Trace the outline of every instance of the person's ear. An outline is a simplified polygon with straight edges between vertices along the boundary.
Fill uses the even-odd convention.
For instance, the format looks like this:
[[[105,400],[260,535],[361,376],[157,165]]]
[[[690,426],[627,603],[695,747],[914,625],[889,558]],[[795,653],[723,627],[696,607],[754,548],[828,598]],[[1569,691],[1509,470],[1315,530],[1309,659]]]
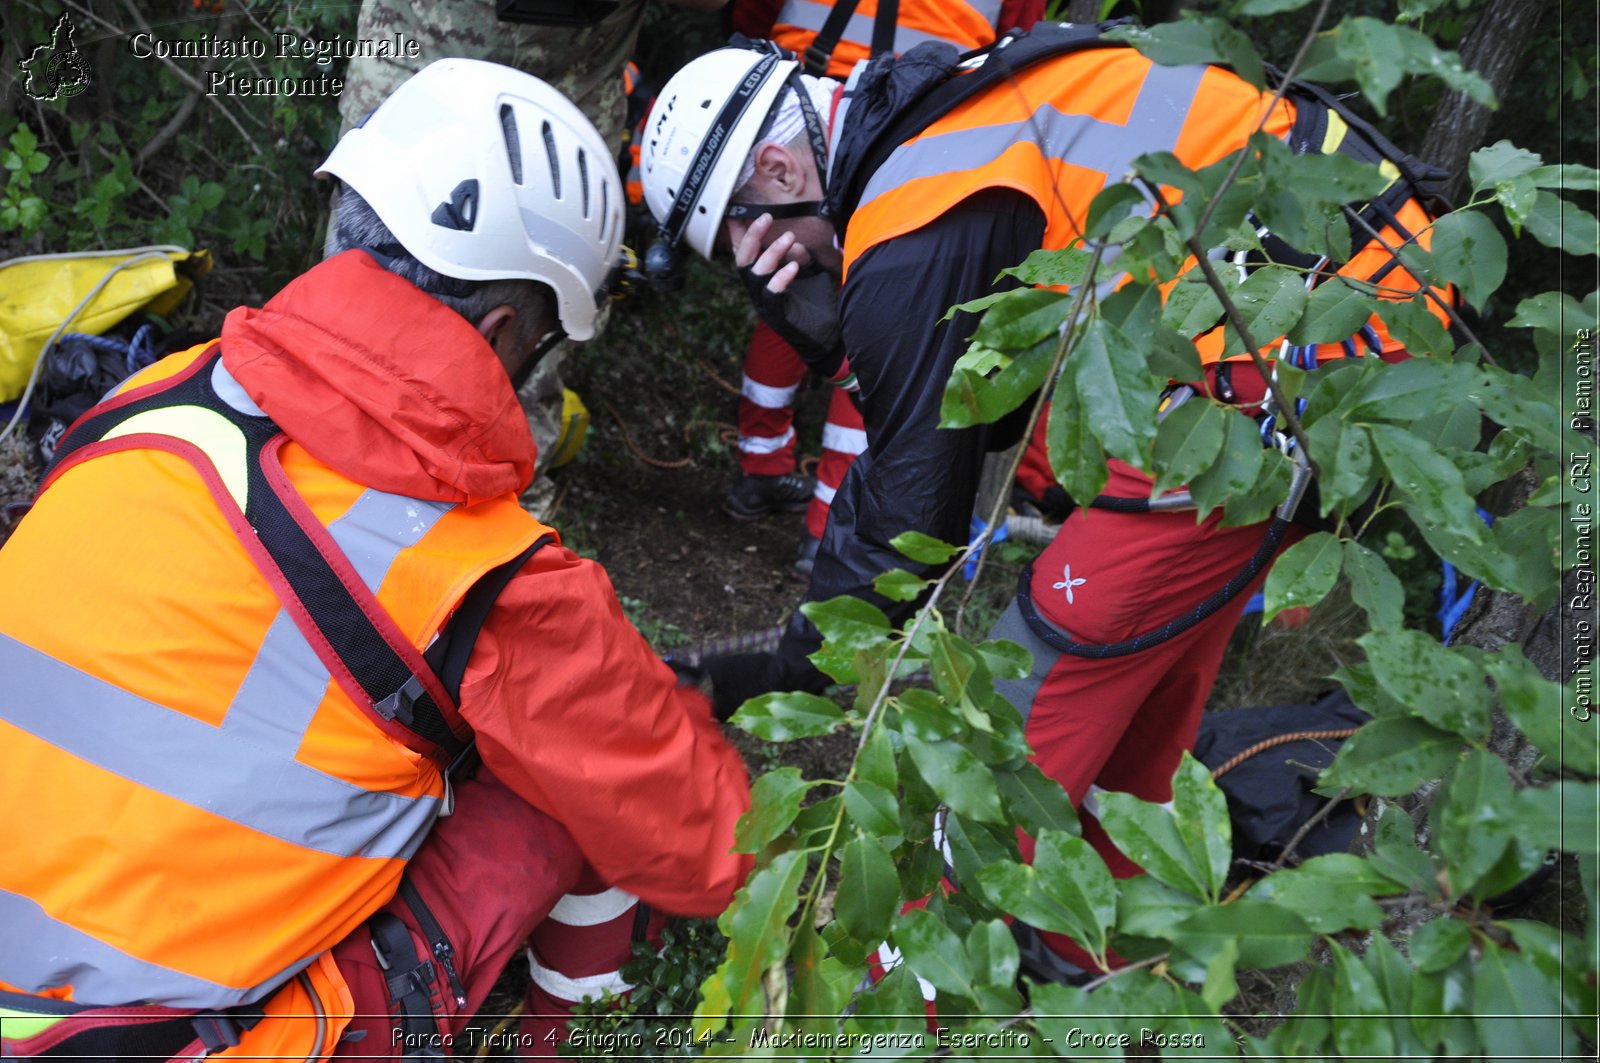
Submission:
[[[517,309],[509,304],[502,304],[489,311],[476,325],[476,329],[494,351],[509,373],[515,373],[527,352],[518,349],[517,338],[519,334]]]
[[[783,145],[773,142],[767,142],[759,146],[755,154],[756,172],[768,185],[771,191],[789,195],[799,195],[803,185],[803,177],[796,156]]]

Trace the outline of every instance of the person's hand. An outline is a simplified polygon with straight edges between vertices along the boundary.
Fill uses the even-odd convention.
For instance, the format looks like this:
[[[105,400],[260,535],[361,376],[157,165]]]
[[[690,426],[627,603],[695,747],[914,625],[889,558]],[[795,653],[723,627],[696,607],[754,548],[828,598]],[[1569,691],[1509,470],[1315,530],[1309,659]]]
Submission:
[[[729,222],[738,272],[761,319],[796,350],[808,365],[826,376],[833,376],[845,357],[839,315],[837,281],[815,263],[807,250],[788,230],[766,243],[774,219],[765,213],[746,226],[736,221]]]
[[[701,670],[710,681],[714,715],[718,720],[726,721],[744,702],[774,689],[775,660],[771,652],[728,654],[707,658],[701,662]]]
[[[804,246],[798,243],[793,233],[786,230],[767,243],[775,219],[769,214],[763,214],[748,224],[735,220],[728,221],[736,265],[742,273],[747,270],[754,277],[763,279],[766,290],[774,294],[785,292],[803,267],[810,264],[810,256]]]

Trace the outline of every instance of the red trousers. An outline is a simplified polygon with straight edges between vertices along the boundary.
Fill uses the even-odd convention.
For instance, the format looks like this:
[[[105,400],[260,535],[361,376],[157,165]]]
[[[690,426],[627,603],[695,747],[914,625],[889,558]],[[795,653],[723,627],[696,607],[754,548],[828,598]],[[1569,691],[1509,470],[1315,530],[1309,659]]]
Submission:
[[[746,354],[738,418],[741,471],[751,475],[782,475],[795,469],[794,397],[808,370],[795,350],[764,323],[758,322]],[[818,467],[816,489],[804,521],[809,535],[821,538],[833,496],[855,456],[867,448],[863,422],[855,404],[842,389],[833,390],[823,434],[821,459]]]
[[[501,1033],[491,1053],[509,1045],[522,1057],[555,1057],[573,1004],[586,990],[626,992],[617,970],[631,959],[637,900],[597,881],[566,829],[507,789],[484,768],[457,788],[455,814],[440,820],[405,872],[453,947],[454,965],[467,1000],[460,1004],[440,962],[432,962],[432,1000],[438,1037],[432,1043],[448,1056],[470,1058],[487,1042],[495,1021],[472,1022],[505,967],[529,948],[534,978],[521,1021]],[[356,1013],[336,1054],[342,1058],[398,1059],[406,1047],[384,975],[365,925],[334,948],[334,956],[350,988]],[[420,959],[432,959],[432,949],[408,906],[398,897],[385,908],[406,923]],[[648,930],[658,931],[662,920],[655,918]]]
[[[1211,617],[1165,642],[1126,656],[1095,659],[1058,652],[1026,625],[1015,602],[990,635],[1019,642],[1033,653],[1032,675],[996,686],[1026,717],[1026,733],[1041,771],[1061,784],[1084,814],[1084,834],[1119,878],[1139,873],[1139,868],[1117,850],[1092,816],[1096,790],[1127,792],[1154,803],[1171,800],[1170,781],[1184,750],[1191,748],[1227,643],[1251,594],[1265,581],[1262,574]],[[1265,524],[1224,529],[1216,512],[1197,526],[1193,511],[1133,513],[1078,509],[1034,562],[1029,589],[1041,617],[1076,641],[1103,644],[1132,639],[1190,611],[1238,573],[1265,539]],[[1112,461],[1106,495],[1148,498],[1151,481],[1124,463]],[[1085,967],[1088,956],[1060,935],[1044,934],[1052,948]],[[1292,527],[1280,550],[1304,534]],[[1024,857],[1032,858],[1032,841],[1023,839]]]

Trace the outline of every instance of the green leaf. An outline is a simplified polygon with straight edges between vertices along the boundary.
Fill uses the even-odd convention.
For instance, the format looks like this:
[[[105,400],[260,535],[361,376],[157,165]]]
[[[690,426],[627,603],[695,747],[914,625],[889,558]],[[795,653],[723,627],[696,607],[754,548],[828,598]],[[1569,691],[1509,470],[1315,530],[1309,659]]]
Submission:
[[[960,743],[950,739],[927,741],[908,733],[904,737],[906,748],[922,777],[940,798],[958,812],[980,822],[1000,823],[1005,821],[994,779],[988,768]]]
[[[1020,963],[1018,947],[1007,923],[999,918],[975,923],[966,935],[965,947],[974,984],[980,989],[979,1002],[998,1015],[1010,1014],[1019,1008],[1021,1002],[1015,995],[1015,984]],[[1005,1010],[1001,1010],[989,1001],[1004,1001]],[[982,991],[1000,989],[1000,993]]]
[[[1099,959],[1105,955],[1108,930],[1116,918],[1117,892],[1112,876],[1103,859],[1079,836],[1046,830],[1037,839],[1033,868],[1037,873],[1043,892],[1060,906],[1070,919],[1070,926],[1057,927]]]
[[[1090,431],[1100,440],[1107,452],[1140,469],[1148,469],[1150,448],[1155,434],[1155,407],[1165,382],[1149,374],[1141,349],[1125,334],[1100,318],[1088,324],[1067,360],[1063,380],[1071,382],[1081,400],[1079,409],[1087,413]]]
[[[1557,760],[1566,769],[1591,777],[1600,776],[1600,753],[1596,746],[1593,729],[1567,712],[1568,700],[1561,686],[1545,679],[1523,655],[1520,647],[1513,642],[1486,660],[1486,667],[1498,690],[1500,704],[1509,719],[1541,752]]]
[[[1154,488],[1159,493],[1185,484],[1195,475],[1213,466],[1227,434],[1227,411],[1202,396],[1197,396],[1169,411],[1158,425],[1154,450],[1155,466],[1158,472]]]
[[[751,734],[768,741],[780,742],[803,737],[818,737],[831,733],[844,721],[844,714],[832,701],[815,695],[799,692],[776,692],[762,695],[747,702],[734,715],[731,722]]]
[[[1539,155],[1514,145],[1508,140],[1502,139],[1494,144],[1474,151],[1469,158],[1468,172],[1474,191],[1490,189],[1502,183],[1530,174],[1544,162]]]
[[[1569,1026],[1557,1018],[1564,1012],[1559,982],[1520,954],[1488,942],[1476,960],[1473,984],[1473,1021],[1486,1057],[1503,1061],[1560,1058],[1572,1058],[1578,1046]]]
[[[1371,425],[1369,429],[1379,454],[1395,486],[1412,503],[1406,509],[1423,528],[1439,527],[1468,543],[1483,544],[1484,526],[1472,498],[1467,492],[1460,471],[1447,459],[1430,449],[1424,442],[1405,430],[1390,425]]]
[[[1439,778],[1458,758],[1462,740],[1455,734],[1439,730],[1413,717],[1378,718],[1368,723],[1343,745],[1323,777],[1323,785],[1348,786],[1354,790],[1387,796],[1409,793],[1421,784]]]
[[[896,795],[878,784],[858,777],[848,783],[843,792],[844,804],[852,820],[863,833],[877,837],[887,846],[894,848],[902,840],[899,821],[900,808]]]
[[[1434,827],[1433,850],[1446,861],[1446,873],[1455,896],[1468,894],[1500,858],[1516,828],[1504,818],[1513,792],[1505,765],[1493,754],[1481,749],[1471,751],[1446,780],[1430,814],[1430,821]]]
[[[971,999],[975,994],[969,957],[958,936],[936,916],[924,909],[912,909],[900,913],[893,931],[893,941],[904,957],[909,968],[943,993],[952,993]]]
[[[1260,16],[1276,14],[1300,9],[1308,4],[1312,0],[1242,0],[1238,8],[1240,14],[1251,16]]]
[[[902,554],[915,561],[926,564],[943,564],[962,549],[962,546],[949,544],[920,532],[911,531],[899,534],[890,540],[890,545]]]
[[[762,973],[789,953],[790,940],[787,924],[799,902],[798,889],[806,868],[805,853],[788,852],[778,855],[767,867],[759,867],[736,894],[733,903],[719,918],[718,926],[728,938],[728,953],[717,973],[727,991],[730,1011],[737,1012],[744,1010],[760,997]]]
[[[1259,523],[1270,518],[1286,499],[1292,480],[1293,462],[1277,449],[1261,449],[1259,433],[1256,438],[1260,460],[1264,467],[1246,491],[1226,500],[1222,521],[1223,527],[1241,527]]]
[[[1373,371],[1364,374],[1345,399],[1351,418],[1363,421],[1387,421],[1408,427],[1416,420],[1439,412],[1441,394],[1460,395],[1473,390],[1478,382],[1478,372],[1474,367],[1426,358],[1415,357],[1396,364],[1375,366]]]
[[[1029,760],[1013,770],[995,772],[995,779],[1010,819],[1036,837],[1046,829],[1068,834],[1078,834],[1080,829],[1078,817],[1067,794],[1060,784],[1047,777]]]
[[[841,849],[839,856],[840,870],[839,887],[835,895],[835,914],[852,937],[862,941],[880,940],[886,937],[901,899],[899,878],[894,863],[878,840],[869,836],[859,835]]]
[[[36,151],[38,143],[37,137],[26,123],[22,123],[9,137],[9,143],[22,156],[30,155]]]
[[[1054,389],[1046,426],[1047,457],[1058,481],[1070,495],[1076,498],[1092,498],[1099,494],[1107,479],[1106,454],[1098,438],[1090,429],[1088,412],[1080,398],[1075,381],[1065,372],[1060,376]]]
[[[1448,916],[1440,916],[1420,927],[1411,937],[1408,948],[1410,956],[1418,971],[1425,974],[1439,972],[1451,966],[1464,955],[1472,940],[1471,932],[1466,923]]]
[[[801,607],[802,613],[816,626],[831,649],[848,653],[873,648],[885,639],[890,629],[889,621],[882,611],[868,603],[852,596],[841,596],[822,602],[808,602]]]
[[[1008,298],[988,308],[972,336],[973,341],[997,350],[1009,352],[1031,347],[1044,339],[1056,337],[1071,312],[1074,300],[1062,293],[1043,288],[1022,288],[1009,293]]]
[[[1231,824],[1227,816],[1226,800],[1211,780],[1209,771],[1187,752],[1173,778],[1173,800],[1165,805],[1143,801],[1127,793],[1109,792],[1099,796],[1098,818],[1119,849],[1160,881],[1201,898],[1216,901],[1231,859]]]
[[[1192,895],[1166,885],[1148,875],[1119,880],[1117,929],[1119,934],[1154,940],[1165,940],[1173,927],[1190,913],[1205,903]]]
[[[1517,792],[1509,804],[1508,817],[1523,842],[1541,849],[1556,849],[1579,854],[1600,856],[1600,787],[1590,781],[1562,780],[1546,786],[1526,788]]]
[[[1368,17],[1345,18],[1328,36],[1332,37],[1336,52],[1380,116],[1387,116],[1387,97],[1406,73],[1437,77],[1449,88],[1465,92],[1475,101],[1489,107],[1495,107],[1493,92],[1482,77],[1464,67],[1458,55],[1441,50],[1426,36],[1408,27],[1396,26]],[[1312,64],[1300,72],[1308,81],[1327,77]]]
[[[1236,967],[1240,961],[1238,940],[1229,937],[1212,951],[1206,966],[1206,971],[1202,989],[1202,997],[1208,1007],[1215,1011],[1236,997],[1239,993],[1236,977]]]
[[[1558,164],[1538,167],[1528,175],[1537,187],[1572,192],[1600,193],[1600,170],[1580,164]]]
[[[736,829],[735,851],[756,852],[785,831],[794,820],[806,793],[816,784],[803,778],[798,768],[783,767],[762,775],[751,787],[751,808],[739,819]]]
[[[1264,70],[1260,59],[1246,37],[1226,21],[1214,18],[1199,18],[1191,16],[1180,21],[1163,23],[1146,28],[1116,30],[1107,36],[1128,41],[1143,54],[1157,63],[1169,66],[1216,63],[1229,66],[1242,78],[1258,88],[1264,87]]]
[[[951,375],[942,398],[939,425],[943,428],[961,428],[994,421],[1014,410],[1039,390],[1054,359],[1060,340],[1052,335],[1017,354],[997,374],[981,375],[974,371],[958,367]],[[1055,296],[1048,291],[1029,289]]]
[[[1455,281],[1465,301],[1480,309],[1505,278],[1507,251],[1504,239],[1487,216],[1477,211],[1458,211],[1440,218],[1432,227],[1428,259],[1436,278]]]
[[[1394,804],[1388,804],[1379,816],[1374,836],[1373,851],[1367,862],[1373,870],[1409,891],[1436,894],[1435,867],[1432,858],[1418,847],[1416,826],[1409,814]]]
[[[1263,901],[1244,898],[1228,904],[1201,908],[1187,916],[1171,930],[1170,936],[1174,944],[1202,962],[1207,961],[1228,942],[1237,946],[1239,963],[1250,968],[1274,967],[1296,962],[1304,957],[1313,940],[1313,934],[1303,917],[1284,906]]]
[[[1479,404],[1487,415],[1498,423],[1523,435],[1537,447],[1557,453],[1567,449],[1561,429],[1562,419],[1560,409],[1530,378],[1491,367],[1483,367],[1481,382],[1476,381],[1469,398]]]
[[[1031,656],[1026,648],[1016,643],[1001,639],[993,639],[977,644],[976,649],[992,676],[997,679],[1022,679],[1031,674],[1032,668]]]
[[[1328,854],[1308,861],[1300,867],[1281,870],[1265,877],[1252,888],[1247,898],[1274,902],[1286,910],[1299,913],[1306,926],[1316,933],[1329,934],[1347,930],[1371,930],[1384,920],[1383,910],[1372,900],[1372,896],[1398,892],[1393,884],[1365,867],[1364,862],[1348,854]],[[1357,865],[1353,869],[1345,860]]]
[[[1000,274],[1013,276],[1025,284],[1055,287],[1081,284],[1086,274],[1092,255],[1081,247],[1072,246],[1053,250],[1045,249],[1035,250],[1020,265],[1002,270]]]
[[[895,569],[880,574],[873,579],[873,589],[888,600],[904,602],[915,600],[933,581],[921,578],[903,569]]]
[[[1225,439],[1217,459],[1211,467],[1190,478],[1189,489],[1198,511],[1198,519],[1202,520],[1218,507],[1249,490],[1256,480],[1264,460],[1260,436],[1254,421],[1237,410],[1224,411],[1223,420]]]
[[[874,726],[862,745],[856,761],[857,778],[892,792],[897,789],[899,777],[892,740],[886,727],[879,725]]]
[[[1334,962],[1333,1013],[1332,1029],[1334,1042],[1344,1058],[1388,1056],[1394,1055],[1396,1046],[1388,1016],[1405,1011],[1407,1001],[1390,1001],[1383,994],[1375,977],[1357,957],[1336,943],[1330,945]]]
[[[1344,571],[1356,603],[1366,612],[1370,626],[1376,631],[1397,631],[1403,627],[1404,589],[1385,561],[1375,553],[1353,540],[1344,543]]]
[[[1578,256],[1588,256],[1600,253],[1596,243],[1600,241],[1600,223],[1593,214],[1575,204],[1547,191],[1540,191],[1525,221],[1527,231],[1542,244]]]
[[[1430,356],[1448,358],[1455,349],[1455,344],[1444,325],[1434,313],[1433,305],[1426,295],[1419,294],[1411,299],[1398,301],[1382,300],[1377,303],[1377,312],[1393,338],[1403,344],[1406,350],[1415,357]]]
[[[1339,342],[1356,334],[1373,313],[1371,297],[1357,290],[1339,278],[1333,278],[1312,290],[1303,315],[1287,335],[1291,343],[1298,344]]]
[[[1265,587],[1265,620],[1269,620],[1284,609],[1318,604],[1324,599],[1337,580],[1344,554],[1340,540],[1327,532],[1316,532],[1290,547],[1275,560],[1269,572]]]
[[[1099,240],[1105,238],[1117,224],[1126,219],[1135,211],[1145,208],[1146,199],[1137,187],[1125,181],[1118,181],[1109,185],[1094,197],[1089,208],[1084,234],[1088,240]],[[1090,256],[1085,253],[1085,265]]]
[[[1233,294],[1233,299],[1252,340],[1259,346],[1274,344],[1299,320],[1308,300],[1302,277],[1294,271],[1281,266],[1267,266],[1255,270]],[[1229,321],[1224,350],[1229,353],[1240,353],[1249,350]]]
[[[1445,647],[1425,633],[1409,630],[1368,634],[1357,641],[1367,653],[1378,682],[1404,705],[1437,727],[1453,731],[1472,741],[1487,736],[1491,718],[1490,699],[1482,668],[1464,656]]]
[[[1127,1022],[1115,1014],[1120,1010],[1100,993],[1086,993],[1080,988],[1050,983],[1030,984],[1034,1027],[1048,1042],[1049,1048],[1059,1056],[1073,1060],[1124,1059],[1124,1045],[1131,1044],[1133,1035],[1127,1029]]]
[[[1213,329],[1222,316],[1224,306],[1199,271],[1184,276],[1169,292],[1163,313],[1163,322],[1174,329],[1187,340]]]

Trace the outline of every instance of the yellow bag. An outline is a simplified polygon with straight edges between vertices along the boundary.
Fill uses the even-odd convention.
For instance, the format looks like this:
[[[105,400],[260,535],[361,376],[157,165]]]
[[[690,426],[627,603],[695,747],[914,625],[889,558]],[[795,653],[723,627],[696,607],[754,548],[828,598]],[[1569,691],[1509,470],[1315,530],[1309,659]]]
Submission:
[[[176,246],[155,247],[19,257],[0,264],[0,403],[20,398],[48,339],[59,330],[100,334],[136,311],[168,315],[193,287],[193,281],[211,270],[209,251],[192,252]]]
[[[549,465],[552,469],[565,465],[575,458],[586,438],[590,423],[589,412],[577,393],[564,388],[561,431],[552,448]]]

